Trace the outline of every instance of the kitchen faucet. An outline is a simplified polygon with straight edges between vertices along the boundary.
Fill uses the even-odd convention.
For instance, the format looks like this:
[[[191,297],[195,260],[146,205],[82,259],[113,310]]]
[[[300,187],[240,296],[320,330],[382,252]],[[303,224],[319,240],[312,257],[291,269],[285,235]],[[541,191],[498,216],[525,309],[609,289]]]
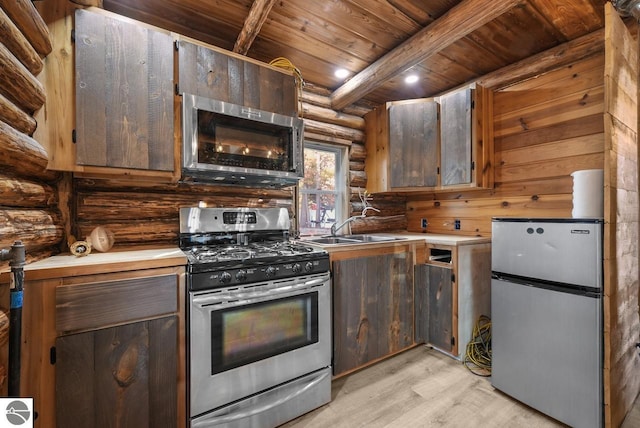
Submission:
[[[372,210],[376,212],[380,212],[380,210],[369,205],[368,202],[371,199],[366,191],[361,195],[359,191],[359,196],[364,206],[364,207],[360,215],[352,216],[340,224],[336,223],[332,224],[331,229],[331,236],[336,236],[337,232],[345,226],[350,223],[357,219],[365,218],[367,211]]]

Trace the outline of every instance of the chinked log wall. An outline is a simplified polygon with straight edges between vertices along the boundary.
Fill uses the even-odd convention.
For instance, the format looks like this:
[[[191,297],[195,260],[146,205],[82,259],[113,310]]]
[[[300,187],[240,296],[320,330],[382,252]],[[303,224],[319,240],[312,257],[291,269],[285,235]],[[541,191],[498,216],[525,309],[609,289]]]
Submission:
[[[47,154],[40,144],[31,137],[36,128],[36,121],[32,114],[44,104],[45,90],[36,77],[43,68],[43,58],[51,52],[52,45],[47,27],[30,0],[0,0],[0,70],[0,170],[0,248],[7,249],[17,240],[21,240],[25,246],[28,261],[45,257],[56,252],[63,237],[61,217],[57,207],[57,195],[55,189],[58,174],[46,170]],[[0,287],[0,395],[6,396],[7,391],[6,378],[8,319],[9,306],[8,297],[8,287]],[[8,261],[0,262],[0,270],[8,270]]]

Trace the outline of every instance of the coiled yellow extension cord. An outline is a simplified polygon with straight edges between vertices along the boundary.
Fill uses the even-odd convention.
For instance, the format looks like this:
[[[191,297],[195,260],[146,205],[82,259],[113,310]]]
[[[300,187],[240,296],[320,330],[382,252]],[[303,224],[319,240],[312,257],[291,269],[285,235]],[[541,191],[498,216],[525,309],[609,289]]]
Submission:
[[[479,376],[487,377],[491,375],[491,319],[487,316],[481,315],[473,329],[472,340],[467,344],[466,351],[463,363],[471,372]]]
[[[296,81],[296,85],[298,92],[298,98],[300,103],[299,108],[300,115],[302,115],[302,90],[304,86],[304,81],[301,72],[289,59],[282,57],[278,57],[269,62],[269,65],[285,69],[292,72]]]

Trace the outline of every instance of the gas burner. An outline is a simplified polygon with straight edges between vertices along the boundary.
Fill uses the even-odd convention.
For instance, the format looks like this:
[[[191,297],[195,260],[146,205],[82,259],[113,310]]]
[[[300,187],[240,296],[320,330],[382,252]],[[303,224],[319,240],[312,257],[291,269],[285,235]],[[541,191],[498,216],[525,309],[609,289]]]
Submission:
[[[274,244],[274,250],[278,252],[279,255],[296,255],[309,253],[314,251],[314,248],[308,245],[301,244],[288,241],[282,241]]]
[[[204,248],[194,248],[192,251],[197,261],[202,262],[212,262],[230,260],[243,260],[255,257],[256,253],[254,249],[242,247],[231,247],[215,248],[208,247]]]

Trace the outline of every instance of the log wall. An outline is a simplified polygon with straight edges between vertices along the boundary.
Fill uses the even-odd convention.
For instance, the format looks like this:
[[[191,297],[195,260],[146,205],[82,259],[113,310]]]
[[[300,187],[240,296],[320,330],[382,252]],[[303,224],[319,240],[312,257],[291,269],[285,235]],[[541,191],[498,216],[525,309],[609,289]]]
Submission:
[[[578,62],[504,88],[494,93],[495,187],[489,190],[469,190],[408,196],[407,209],[408,231],[422,231],[420,221],[424,217],[428,222],[427,232],[487,236],[491,235],[491,218],[503,216],[538,217],[570,217],[572,208],[572,171],[604,167],[604,123],[603,119],[604,87],[603,82],[604,56],[596,55]],[[454,220],[460,220],[460,230],[454,230]]]
[[[0,45],[0,142],[0,249],[8,249],[16,240],[21,240],[25,246],[28,261],[46,257],[57,252],[63,237],[63,229],[57,203],[56,185],[58,174],[47,171],[47,154],[43,148],[32,136],[36,128],[36,121],[32,115],[44,104],[44,88],[36,77],[42,69],[43,58],[51,52],[52,46],[47,27],[31,1],[22,0],[18,1],[0,0],[0,34],[2,41]],[[0,286],[0,396],[6,396],[7,392],[8,320],[9,314],[8,286]],[[0,261],[0,271],[9,271],[9,261]]]

